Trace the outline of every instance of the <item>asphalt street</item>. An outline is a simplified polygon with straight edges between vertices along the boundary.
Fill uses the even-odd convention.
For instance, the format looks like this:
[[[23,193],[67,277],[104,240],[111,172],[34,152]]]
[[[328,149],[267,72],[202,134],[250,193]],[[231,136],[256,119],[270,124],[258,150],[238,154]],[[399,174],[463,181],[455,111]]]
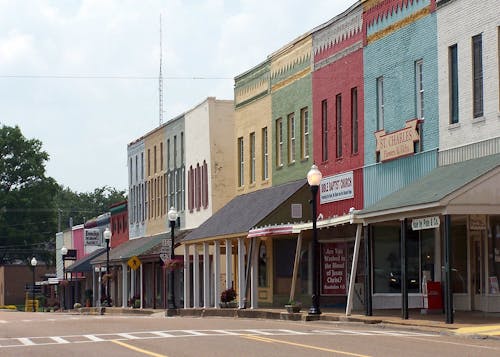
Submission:
[[[312,322],[253,319],[165,317],[162,313],[148,316],[114,315],[80,315],[57,313],[0,312],[0,356],[86,356],[166,356],[170,357],[189,356],[261,356],[401,356],[500,356],[500,340],[486,339],[476,339],[441,334],[436,332],[406,329],[402,327],[318,321]]]

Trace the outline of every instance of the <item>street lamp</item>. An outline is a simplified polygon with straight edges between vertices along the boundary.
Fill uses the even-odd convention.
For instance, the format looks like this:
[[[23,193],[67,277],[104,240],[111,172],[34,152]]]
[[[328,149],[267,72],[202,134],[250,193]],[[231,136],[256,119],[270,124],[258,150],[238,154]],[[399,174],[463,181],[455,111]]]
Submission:
[[[314,163],[307,174],[307,179],[311,189],[312,197],[311,201],[312,205],[313,239],[312,244],[313,260],[312,265],[313,273],[312,271],[313,282],[312,301],[312,305],[309,310],[309,314],[314,315],[321,315],[320,306],[319,277],[318,269],[319,259],[317,229],[317,201],[316,201],[318,189],[322,178],[322,174]]]
[[[33,272],[33,276],[32,283],[33,283],[32,288],[32,311],[35,312],[35,268],[37,264],[37,259],[34,257],[33,257],[30,262],[32,267]]]
[[[63,280],[67,280],[66,279],[65,263],[67,252],[68,254],[68,249],[64,246],[61,248],[61,252],[63,267]],[[63,291],[61,291],[62,301],[62,308],[64,311],[66,307],[65,304],[65,292],[66,294],[65,288],[62,288]]]
[[[174,252],[174,230],[178,216],[178,213],[173,206],[172,206],[168,212],[168,218],[170,223],[171,233],[171,243],[170,258],[172,261],[175,257]],[[174,269],[171,269],[169,273],[169,293],[168,300],[169,300],[168,304],[169,308],[176,308],[175,300],[174,283]]]
[[[106,274],[110,274],[109,269],[109,253],[110,249],[109,246],[112,234],[108,227],[104,231],[103,235],[106,243]],[[106,280],[106,297],[107,305],[110,306],[110,299],[109,301],[110,295],[110,282],[109,275]]]

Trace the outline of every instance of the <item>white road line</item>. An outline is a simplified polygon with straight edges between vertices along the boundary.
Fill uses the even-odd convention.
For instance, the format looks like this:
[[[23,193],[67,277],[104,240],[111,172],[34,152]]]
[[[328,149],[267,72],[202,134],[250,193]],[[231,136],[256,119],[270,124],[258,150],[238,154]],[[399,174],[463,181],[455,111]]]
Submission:
[[[149,333],[156,335],[160,337],[174,337],[174,335],[159,331],[152,331]]]
[[[310,333],[299,331],[290,330],[284,329],[279,329],[281,330],[276,330],[282,332],[283,332],[287,334],[294,335],[310,335]]]
[[[194,330],[178,330],[181,331],[185,332],[191,335],[200,336],[204,336],[208,335],[206,334],[205,333]]]
[[[265,330],[259,330],[249,329],[245,329],[247,330],[242,330],[245,331],[249,332],[259,335],[274,335],[273,333],[264,331]]]
[[[117,333],[116,335],[123,337],[129,340],[141,339],[141,338],[128,333]]]
[[[92,341],[97,342],[102,342],[107,340],[105,340],[100,338],[94,335],[82,335]]]
[[[50,337],[51,339],[60,344],[66,344],[70,343],[70,342],[66,340],[61,337],[55,336]]]
[[[0,320],[0,323],[6,323],[8,322],[4,320]]]
[[[228,335],[237,336],[241,335],[241,333],[229,331],[227,330],[211,330],[225,335]]]
[[[35,345],[35,343],[31,340],[28,338],[17,338],[22,344],[27,346],[31,345]]]

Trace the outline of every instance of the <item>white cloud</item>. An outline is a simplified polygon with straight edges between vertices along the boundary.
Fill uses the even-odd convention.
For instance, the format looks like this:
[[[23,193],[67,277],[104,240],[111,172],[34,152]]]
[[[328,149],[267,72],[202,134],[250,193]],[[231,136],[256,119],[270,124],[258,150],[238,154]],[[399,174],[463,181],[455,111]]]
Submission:
[[[261,62],[272,52],[298,36],[334,16],[351,5],[354,1],[313,0],[309,2],[294,0],[81,0],[46,0],[32,1],[0,0],[0,75],[85,76],[120,76],[124,79],[35,78],[29,79],[2,78],[0,82],[0,122],[9,125],[19,125],[26,136],[40,138],[51,157],[47,170],[58,182],[78,191],[89,191],[106,184],[124,190],[127,184],[126,163],[126,145],[158,125],[158,87],[159,55],[159,15],[163,16],[164,75],[166,79],[164,85],[166,119],[176,116],[199,103],[209,95],[229,99],[233,96],[233,78]],[[170,77],[230,77],[225,80],[205,79],[170,79]],[[153,79],[131,79],[138,76]]]

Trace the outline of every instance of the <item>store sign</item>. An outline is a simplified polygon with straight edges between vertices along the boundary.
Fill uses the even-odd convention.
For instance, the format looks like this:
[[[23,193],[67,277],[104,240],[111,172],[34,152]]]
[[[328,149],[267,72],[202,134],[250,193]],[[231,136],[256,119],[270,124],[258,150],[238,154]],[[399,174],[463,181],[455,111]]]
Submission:
[[[413,154],[414,152],[414,143],[420,141],[420,136],[417,127],[420,119],[414,119],[407,121],[403,129],[391,133],[387,133],[383,130],[375,132],[376,144],[376,150],[380,155],[380,161],[385,161]]]
[[[321,180],[320,189],[320,204],[349,199],[354,197],[354,184],[353,171],[342,173],[342,174],[326,177]]]
[[[321,245],[321,250],[322,254],[321,258],[322,268],[322,276],[321,295],[346,295],[347,277],[346,263],[347,255],[347,248],[345,242],[339,243],[330,243]]]
[[[439,216],[434,216],[430,217],[427,217],[415,219],[412,220],[412,230],[420,230],[438,228],[440,225],[440,221]]]
[[[469,216],[469,229],[472,230],[485,230],[487,226],[486,221],[486,215],[479,215],[473,214]]]
[[[84,245],[87,246],[101,246],[101,233],[99,229],[84,229]]]

